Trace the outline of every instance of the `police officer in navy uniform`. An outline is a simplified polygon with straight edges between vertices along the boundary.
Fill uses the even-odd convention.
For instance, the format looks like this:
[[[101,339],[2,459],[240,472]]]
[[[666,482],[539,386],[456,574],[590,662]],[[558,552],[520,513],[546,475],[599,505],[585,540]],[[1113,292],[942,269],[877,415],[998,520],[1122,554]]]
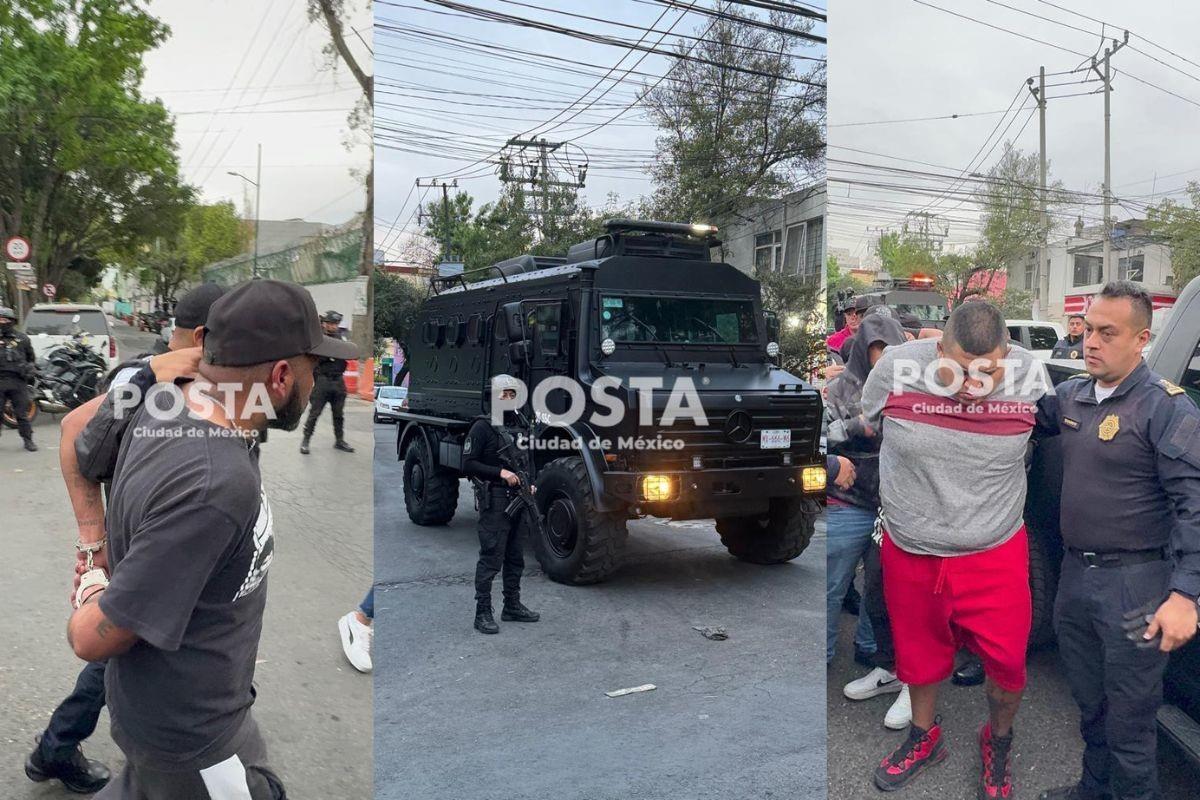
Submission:
[[[1162,701],[1162,683],[1169,652],[1186,644],[1198,631],[1197,597],[1200,593],[1200,412],[1183,389],[1150,371],[1140,354],[1149,339],[1152,307],[1148,293],[1133,283],[1122,281],[1106,285],[1087,313],[1083,353],[1088,374],[1065,381],[1043,400],[1037,419],[1042,432],[1059,435],[1063,454],[1061,530],[1065,548],[1054,619],[1064,673],[1081,713],[1081,731],[1085,746],[1080,783],[1042,793],[1043,800],[1157,800],[1159,796],[1156,758],[1156,713]]]
[[[518,475],[502,466],[501,438],[488,416],[481,416],[474,421],[469,429],[463,445],[463,472],[476,482],[480,514],[478,525],[480,548],[475,580],[476,614],[474,628],[485,635],[499,633],[499,627],[494,620],[492,602],[492,586],[495,576],[503,570],[503,601],[502,621],[537,622],[541,615],[526,608],[520,601],[520,581],[524,566],[521,521],[524,513],[509,517],[505,511],[521,481]],[[492,377],[492,394],[506,400],[514,400],[519,381],[511,376],[503,374]]]
[[[0,410],[9,402],[26,450],[32,452],[38,449],[32,439],[32,427],[27,417],[31,401],[28,382],[35,368],[35,354],[28,336],[14,328],[18,317],[11,308],[0,306]]]
[[[1068,316],[1068,334],[1057,342],[1052,350],[1051,357],[1057,359],[1083,359],[1083,342],[1085,326],[1085,318],[1083,314],[1075,313]]]
[[[319,418],[325,406],[329,405],[332,414],[335,437],[334,448],[349,453],[356,451],[344,438],[344,408],[347,392],[343,377],[348,363],[345,359],[321,357],[315,370],[315,379],[310,408],[304,427],[300,452],[308,455],[311,438]],[[320,318],[325,335],[339,339],[344,339],[339,327],[343,317],[338,311],[329,310]]]

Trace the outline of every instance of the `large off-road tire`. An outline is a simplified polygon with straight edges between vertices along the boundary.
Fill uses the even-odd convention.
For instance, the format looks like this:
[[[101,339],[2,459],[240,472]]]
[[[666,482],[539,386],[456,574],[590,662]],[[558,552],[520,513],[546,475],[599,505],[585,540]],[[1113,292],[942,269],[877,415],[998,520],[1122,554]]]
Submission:
[[[574,585],[593,584],[604,580],[619,568],[627,537],[626,518],[623,513],[597,512],[587,471],[580,456],[558,458],[545,466],[538,474],[534,482],[536,487],[535,499],[542,514],[542,533],[532,532],[536,557],[546,575],[556,582]]]
[[[17,422],[13,411],[11,402],[6,402],[3,407],[2,416],[3,425],[8,428],[13,429],[17,428]],[[39,410],[36,400],[31,399],[27,411],[27,417],[31,425],[36,418]]]
[[[1054,639],[1053,622],[1053,613],[1059,574],[1058,566],[1061,561],[1061,551],[1044,535],[1039,535],[1037,531],[1030,529],[1028,533],[1029,555],[1029,576],[1032,604],[1032,624],[1028,648],[1033,649],[1049,644]]]
[[[459,500],[459,478],[457,473],[436,466],[423,438],[418,435],[409,442],[403,458],[403,477],[405,506],[409,517],[414,523],[425,526],[444,525],[453,518]]]
[[[772,498],[768,514],[764,515],[720,518],[716,519],[716,528],[723,543],[731,555],[741,560],[757,564],[775,564],[784,563],[798,557],[808,546],[814,534],[816,520],[821,510],[819,503],[806,499]]]

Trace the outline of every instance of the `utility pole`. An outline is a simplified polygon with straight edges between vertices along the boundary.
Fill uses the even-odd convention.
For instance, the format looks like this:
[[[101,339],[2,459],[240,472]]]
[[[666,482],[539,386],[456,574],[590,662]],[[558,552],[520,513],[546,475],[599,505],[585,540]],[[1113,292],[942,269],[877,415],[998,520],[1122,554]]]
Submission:
[[[1112,46],[1104,50],[1103,70],[1101,74],[1093,57],[1091,66],[1104,81],[1104,172],[1103,197],[1103,247],[1102,282],[1107,283],[1114,279],[1111,261],[1111,171],[1110,124],[1111,110],[1110,106],[1111,84],[1110,57],[1128,43],[1129,34],[1126,30],[1122,41],[1112,40]]]
[[[584,187],[588,165],[586,160],[580,165],[573,163],[568,153],[558,151],[570,144],[565,142],[550,142],[544,138],[524,139],[514,137],[506,143],[505,151],[500,160],[499,180],[504,183],[528,184],[539,191],[538,208],[536,212],[540,217],[541,234],[544,238],[549,217],[550,187],[579,189]],[[560,180],[550,162],[551,154],[556,154],[554,159],[572,180]],[[528,151],[536,151],[535,155]]]
[[[448,194],[449,188],[457,188],[457,178],[449,182],[436,180],[423,184],[419,178],[416,183],[418,188],[441,188],[443,196],[443,222],[444,226],[442,248],[443,246],[442,259],[443,263],[452,259],[452,245],[450,209]],[[422,223],[426,216],[432,216],[419,211],[418,216]]]
[[[1045,319],[1048,310],[1049,284],[1049,272],[1046,255],[1048,246],[1048,218],[1046,184],[1047,178],[1046,123],[1045,67],[1039,67],[1038,89],[1032,88],[1033,78],[1028,79],[1029,90],[1037,102],[1039,111],[1039,134],[1040,156],[1039,184],[1040,222],[1040,236],[1034,275],[1035,291],[1033,303],[1033,318],[1037,320]]]
[[[259,252],[259,232],[261,221],[261,161],[262,147],[260,142],[257,148],[256,189],[255,230],[255,243],[254,258],[252,270],[252,277],[256,278],[260,277],[258,264]]]

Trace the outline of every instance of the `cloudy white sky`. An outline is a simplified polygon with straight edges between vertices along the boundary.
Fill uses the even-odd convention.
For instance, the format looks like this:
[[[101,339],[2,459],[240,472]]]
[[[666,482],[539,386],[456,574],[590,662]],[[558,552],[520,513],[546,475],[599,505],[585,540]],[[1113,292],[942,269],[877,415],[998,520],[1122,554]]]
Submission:
[[[581,146],[590,164],[582,196],[591,206],[603,205],[611,192],[625,202],[649,193],[653,187],[645,166],[653,155],[654,131],[638,106],[621,113],[634,99],[641,84],[652,83],[670,67],[668,58],[548,32],[467,16],[423,0],[377,0],[375,4],[376,90],[376,246],[384,248],[390,260],[401,260],[407,235],[417,229],[417,206],[440,199],[440,191],[414,189],[414,180],[458,177],[459,189],[470,192],[478,205],[496,198],[501,186],[493,165],[474,163],[493,155],[511,136],[527,132],[558,141],[579,138],[568,154],[574,164],[582,160]],[[579,0],[464,0],[469,5],[635,42],[650,27],[645,43],[669,51],[680,35],[697,36],[712,19],[649,0],[615,0],[605,3],[586,3]],[[598,85],[587,97],[597,103],[583,111],[576,101]],[[553,13],[551,9],[602,18],[602,22]],[[615,81],[601,79],[616,64]],[[823,10],[824,0],[803,4]],[[823,54],[816,48],[802,52],[816,57]]]
[[[299,218],[336,224],[348,220],[366,204],[363,183],[350,172],[368,166],[369,142],[363,134],[352,151],[343,146],[350,135],[346,117],[361,92],[346,68],[328,69],[321,50],[330,37],[323,24],[308,22],[305,0],[153,0],[149,9],[172,29],[170,39],[146,57],[145,95],[160,98],[175,117],[185,180],[200,188],[203,201],[233,200],[240,210],[248,196],[253,203],[253,188],[227,172],[238,171],[254,181],[257,145],[262,143],[262,218],[267,219]],[[370,6],[360,0],[348,0],[349,24],[371,42]],[[370,56],[363,41],[353,38],[354,53],[369,66]]]
[[[1186,181],[1200,178],[1200,156],[1193,133],[1200,125],[1200,44],[1193,33],[1200,29],[1200,4],[1155,0],[1137,3],[1102,0],[857,0],[830,3],[829,104],[830,244],[864,256],[879,228],[901,224],[906,212],[924,208],[941,214],[953,243],[975,242],[977,212],[961,195],[973,185],[954,185],[951,178],[926,179],[881,169],[877,165],[955,176],[986,171],[1002,153],[1002,140],[1014,140],[1023,151],[1038,152],[1038,126],[1033,99],[1021,85],[1044,65],[1048,74],[1070,72],[1098,50],[1102,28],[1110,40],[1130,31],[1129,45],[1111,57],[1115,73],[1111,121],[1113,190],[1128,208],[1114,207],[1114,216],[1124,220],[1162,196],[1181,197]],[[1047,76],[1047,106],[1047,144],[1051,176],[1070,189],[1098,193],[1103,177],[1103,94],[1066,97],[1101,87],[1099,81],[1079,84],[1085,73]],[[1063,225],[1080,213],[1089,224],[1101,216],[1097,204],[1066,209]],[[915,186],[932,192],[917,194],[870,186],[866,183]],[[914,122],[900,120],[953,115],[974,115]],[[940,200],[935,195],[949,187],[954,193]]]

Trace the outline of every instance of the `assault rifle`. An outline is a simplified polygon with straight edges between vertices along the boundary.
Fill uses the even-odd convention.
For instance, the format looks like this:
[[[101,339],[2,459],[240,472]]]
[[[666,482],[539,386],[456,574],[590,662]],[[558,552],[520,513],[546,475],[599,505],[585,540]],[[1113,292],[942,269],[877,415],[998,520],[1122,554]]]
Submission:
[[[534,472],[529,448],[523,449],[517,446],[517,436],[524,432],[532,442],[533,426],[521,412],[517,410],[516,415],[519,425],[515,428],[500,426],[496,428],[500,441],[499,455],[503,466],[518,475],[519,482],[516,495],[504,510],[505,515],[515,520],[523,507],[535,532],[539,535],[543,534],[541,515],[533,494],[533,482]]]

